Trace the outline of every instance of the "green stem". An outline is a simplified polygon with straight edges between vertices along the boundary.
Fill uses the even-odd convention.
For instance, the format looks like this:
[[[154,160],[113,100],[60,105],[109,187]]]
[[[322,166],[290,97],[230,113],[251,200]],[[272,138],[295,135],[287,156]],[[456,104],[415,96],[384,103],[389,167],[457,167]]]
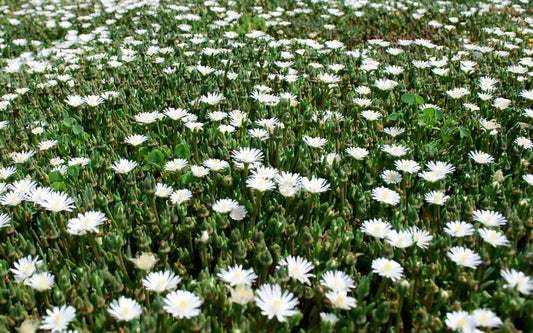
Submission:
[[[89,233],[88,236],[88,240],[94,254],[97,262],[100,258],[98,251],[98,249],[94,233]]]
[[[160,225],[160,220],[156,205],[156,199],[155,195],[152,195],[151,202],[152,209],[156,219],[158,225]]]

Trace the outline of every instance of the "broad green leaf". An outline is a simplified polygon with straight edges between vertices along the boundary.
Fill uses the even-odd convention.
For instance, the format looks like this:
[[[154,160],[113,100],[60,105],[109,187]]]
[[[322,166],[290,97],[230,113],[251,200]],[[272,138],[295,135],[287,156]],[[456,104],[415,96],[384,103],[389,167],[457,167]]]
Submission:
[[[195,178],[191,172],[190,171],[186,173],[185,173],[181,179],[182,183],[185,184],[189,184],[195,182]]]
[[[151,152],[145,157],[146,162],[153,164],[159,164],[164,159],[164,155],[158,150],[156,149]]]
[[[48,176],[48,180],[49,178],[50,183],[59,182],[61,182],[65,179],[59,171],[52,171]]]
[[[443,114],[441,110],[435,109],[435,111],[434,115],[435,119],[440,121],[441,120],[443,119]]]
[[[186,144],[180,144],[175,146],[174,152],[175,156],[179,158],[189,159],[191,155],[190,152],[189,146]]]
[[[470,131],[468,129],[462,128],[458,128],[459,132],[461,138],[470,137]]]
[[[84,128],[82,126],[78,125],[74,125],[72,128],[73,133],[76,135],[78,135],[84,131]]]
[[[424,99],[420,96],[415,94],[403,94],[401,97],[402,102],[411,105],[418,104],[422,104],[424,103]]]
[[[388,118],[389,120],[394,121],[398,120],[401,116],[401,114],[399,113],[393,113],[389,115]]]
[[[431,118],[435,117],[435,109],[433,108],[427,108],[422,111],[424,115],[428,116],[426,117],[431,117]]]
[[[72,118],[67,118],[62,121],[62,123],[67,127],[71,127],[75,122],[76,124],[76,119]]]
[[[77,165],[72,166],[68,167],[67,172],[67,174],[71,177],[76,178],[79,174],[80,167]]]

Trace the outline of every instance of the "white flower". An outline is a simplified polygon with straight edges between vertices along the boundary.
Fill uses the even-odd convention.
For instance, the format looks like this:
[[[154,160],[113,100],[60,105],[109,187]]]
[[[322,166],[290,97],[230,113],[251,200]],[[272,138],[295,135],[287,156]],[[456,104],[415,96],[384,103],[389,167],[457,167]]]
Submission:
[[[361,116],[365,118],[366,120],[373,121],[380,119],[382,116],[383,115],[379,112],[371,110],[366,110],[361,112]]]
[[[428,169],[436,174],[445,176],[450,173],[452,173],[455,169],[455,167],[449,163],[445,162],[437,161],[435,162],[431,161],[426,163],[426,166]]]
[[[158,293],[164,292],[164,291],[176,289],[178,284],[181,280],[181,278],[169,271],[164,271],[162,272],[152,272],[147,275],[142,281],[143,286],[148,290],[157,292]]]
[[[230,167],[229,163],[223,160],[215,159],[208,159],[203,162],[203,165],[213,171],[220,171]]]
[[[475,331],[476,324],[473,317],[468,312],[464,311],[458,311],[456,312],[450,312],[446,314],[446,318],[445,322],[448,327],[453,330],[459,330],[464,333],[474,333]]]
[[[369,153],[369,151],[368,150],[364,148],[354,147],[349,147],[345,149],[345,152],[357,160],[363,160]]]
[[[446,233],[454,237],[462,237],[469,236],[474,234],[474,227],[470,224],[466,222],[462,221],[453,221],[446,223],[444,230]]]
[[[506,269],[501,271],[502,277],[506,280],[507,284],[504,288],[514,288],[516,287],[519,292],[525,295],[529,295],[533,290],[533,280],[522,272],[518,271],[514,269],[508,270],[510,269]]]
[[[522,176],[523,180],[527,182],[528,184],[533,186],[533,174],[526,174]]]
[[[485,226],[492,227],[505,225],[507,222],[506,218],[504,216],[497,212],[486,210],[477,210],[473,212],[473,218],[475,221],[483,223]]]
[[[12,159],[14,163],[23,163],[25,162],[34,155],[35,155],[35,151],[32,150],[28,151],[14,152],[10,154]]]
[[[192,193],[190,190],[186,189],[181,189],[183,190],[177,190],[173,192],[170,198],[172,203],[175,204],[179,205],[191,199],[192,197]]]
[[[167,171],[178,171],[186,167],[188,164],[187,160],[183,159],[174,159],[166,163],[164,169]]]
[[[62,211],[66,211],[70,212],[75,208],[74,204],[74,200],[69,197],[68,194],[60,192],[50,192],[43,200],[41,204],[42,207],[49,211],[58,212]]]
[[[217,275],[221,280],[225,282],[230,284],[230,286],[243,285],[250,285],[256,280],[257,276],[252,269],[243,269],[242,265],[237,265],[230,267],[226,270],[222,269]]]
[[[344,310],[349,310],[355,307],[357,303],[357,301],[355,298],[348,296],[346,291],[330,291],[325,294],[326,297],[336,309],[337,308]]]
[[[120,296],[118,300],[111,301],[108,311],[113,318],[120,321],[129,321],[139,317],[142,313],[142,309],[140,305],[136,300],[122,296]]]
[[[446,194],[440,191],[432,191],[430,192],[425,194],[424,197],[426,201],[427,202],[431,204],[442,205],[444,205],[447,200],[450,199],[450,196],[444,195]]]
[[[298,303],[298,299],[294,297],[292,293],[288,291],[283,292],[280,286],[276,284],[274,285],[264,284],[259,289],[255,298],[256,305],[261,309],[261,314],[271,319],[275,316],[280,322],[285,322],[287,317],[293,316],[299,312],[294,309]]]
[[[232,209],[230,213],[230,218],[237,221],[243,220],[246,217],[247,213],[245,206],[241,205],[240,205],[235,208]]]
[[[483,164],[493,163],[494,161],[494,157],[493,157],[489,154],[482,152],[475,150],[477,151],[472,151],[469,153],[469,157],[473,159],[474,161],[478,163]]]
[[[44,151],[42,150],[47,150],[57,145],[58,141],[56,140],[47,140],[40,142],[38,145],[39,150]]]
[[[381,178],[383,179],[385,183],[390,184],[396,184],[401,182],[402,180],[402,178],[401,174],[396,171],[390,170],[384,170],[382,174],[381,173]]]
[[[503,323],[499,317],[492,311],[485,309],[477,309],[473,311],[472,315],[476,324],[476,326],[487,327],[495,328],[501,326]]]
[[[99,233],[98,227],[108,220],[104,213],[95,211],[89,211],[84,214],[78,214],[77,218],[73,218],[69,219],[68,224],[68,233],[75,235],[83,235],[89,232]]]
[[[327,73],[322,73],[317,75],[317,79],[324,83],[328,84],[332,84],[337,83],[341,81],[340,77],[336,75]]]
[[[385,187],[381,186],[382,187],[375,188],[373,189],[371,194],[372,198],[373,199],[379,202],[385,203],[393,206],[397,205],[400,201],[400,195],[396,192]]]
[[[329,313],[321,312],[320,314],[321,320],[332,325],[333,325],[339,321],[338,317],[334,314],[333,313]]]
[[[405,132],[405,130],[404,128],[394,127],[388,127],[383,130],[383,132],[392,136],[393,137],[395,137]]]
[[[199,101],[210,105],[215,105],[219,103],[224,100],[225,100],[225,98],[222,94],[214,93],[207,93],[207,95],[203,96],[200,97]]]
[[[231,212],[234,209],[238,206],[238,202],[236,200],[230,199],[219,199],[214,203],[212,207],[214,211],[223,214]]]
[[[204,167],[199,165],[193,165],[190,167],[192,175],[199,178],[200,178],[205,176],[209,174],[210,169]]]
[[[319,193],[324,192],[329,190],[330,186],[325,179],[319,178],[315,178],[314,176],[310,179],[306,177],[301,178],[301,183],[303,190],[313,193]]]
[[[432,171],[424,171],[420,173],[419,172],[418,176],[423,179],[430,182],[435,182],[437,181],[445,178],[445,175],[441,173],[437,173]]]
[[[38,273],[34,274],[29,278],[24,281],[24,284],[36,290],[41,291],[47,290],[51,289],[54,284],[54,276],[51,274],[47,272],[42,272],[44,273]]]
[[[22,282],[33,275],[35,272],[37,267],[42,266],[43,262],[37,255],[34,259],[31,255],[20,259],[14,264],[14,268],[9,269],[12,271],[14,275],[15,281]]]
[[[387,144],[383,146],[382,151],[383,151],[393,156],[398,157],[405,155],[409,150],[409,148],[399,145],[394,144],[392,145],[387,145]]]
[[[174,317],[176,317],[180,319],[185,318],[189,319],[199,315],[200,311],[199,307],[201,306],[202,302],[200,298],[194,294],[188,291],[177,290],[170,293],[165,297],[163,309]]]
[[[118,173],[124,174],[129,172],[134,169],[137,165],[137,162],[128,160],[126,159],[119,159],[121,160],[115,162],[112,167],[113,170]]]
[[[378,89],[386,91],[387,90],[391,90],[397,86],[399,84],[396,81],[387,79],[378,79],[377,81],[376,79],[375,85]]]
[[[521,147],[522,147],[525,149],[529,149],[533,148],[533,142],[529,139],[525,137],[519,137],[514,140],[514,143]]]
[[[0,229],[3,228],[9,227],[10,226],[9,222],[11,221],[11,217],[7,214],[3,213],[4,214],[0,214]]]
[[[63,101],[69,105],[75,107],[83,105],[85,102],[84,98],[78,95],[70,95]]]
[[[91,95],[84,97],[84,101],[87,105],[92,106],[96,106],[100,104],[104,103],[104,99],[97,95]]]
[[[253,289],[248,285],[242,284],[234,287],[230,289],[231,296],[230,299],[231,302],[239,304],[244,305],[248,303],[253,300],[254,296],[254,294]]]
[[[361,231],[371,236],[382,239],[387,237],[387,236],[391,231],[392,227],[391,227],[390,223],[386,222],[381,219],[372,219],[370,220],[366,220],[362,223],[361,227]]]
[[[470,92],[468,89],[462,88],[454,88],[454,89],[446,91],[446,94],[450,97],[454,99],[458,99],[465,96],[470,94]]]
[[[125,138],[125,143],[135,146],[137,146],[148,140],[148,137],[144,135],[134,134],[136,135],[131,135]]]
[[[251,175],[246,181],[246,186],[258,191],[263,192],[269,190],[271,190],[275,188],[275,184],[272,180],[264,178],[260,176],[256,175]]]
[[[418,227],[414,226],[410,228],[409,227],[409,232],[417,246],[423,249],[427,249],[429,242],[431,242],[433,238],[433,236],[427,231],[418,229]]]
[[[373,260],[371,265],[373,272],[381,276],[389,278],[394,282],[402,278],[403,276],[403,267],[395,261],[385,258],[379,258]]]
[[[312,147],[319,148],[325,145],[328,141],[327,139],[316,137],[303,136],[303,141],[307,144]]]
[[[150,270],[155,264],[158,260],[152,253],[144,253],[144,251],[141,255],[135,258],[130,258],[129,260],[135,264],[137,268],[141,269],[142,270]]]
[[[478,230],[478,232],[485,242],[486,242],[490,244],[494,247],[507,245],[509,242],[506,236],[500,232],[491,229],[483,228]]]
[[[173,188],[170,186],[166,184],[162,183],[156,183],[155,192],[154,194],[155,196],[165,198],[170,196],[173,192]]]
[[[309,278],[314,276],[314,274],[308,273],[315,267],[309,261],[303,258],[298,256],[294,257],[290,255],[286,259],[282,259],[279,263],[278,268],[281,266],[287,266],[288,271],[288,275],[293,278],[298,280],[299,282],[311,285]]]
[[[136,121],[145,124],[149,124],[154,122],[160,119],[163,116],[157,111],[153,111],[155,112],[142,112],[134,116]]]
[[[71,321],[75,318],[76,314],[76,309],[72,306],[68,305],[64,305],[60,308],[55,306],[52,310],[46,310],[46,315],[43,319],[40,329],[46,330],[50,330],[53,332],[60,332],[66,329]]]
[[[355,287],[354,281],[350,276],[345,273],[341,271],[328,271],[323,274],[321,279],[320,284],[321,285],[334,291],[341,292],[347,292]]]
[[[391,230],[387,235],[387,243],[388,243],[397,248],[406,248],[412,246],[414,241],[413,240],[411,233],[407,231],[401,231]]]
[[[253,148],[243,147],[238,150],[232,151],[231,155],[233,159],[237,161],[237,162],[246,163],[254,163],[259,161],[263,159],[264,155],[263,154],[260,150]]]
[[[447,255],[452,261],[461,266],[472,268],[474,269],[482,263],[481,257],[475,252],[467,248],[457,246],[452,248],[448,251]]]
[[[500,110],[504,110],[508,108],[511,104],[512,101],[508,99],[502,98],[496,98],[493,103],[493,106],[496,108]]]
[[[403,171],[408,173],[411,174],[417,173],[420,169],[420,165],[415,161],[402,159],[403,160],[397,160],[394,162],[395,166],[398,171]]]

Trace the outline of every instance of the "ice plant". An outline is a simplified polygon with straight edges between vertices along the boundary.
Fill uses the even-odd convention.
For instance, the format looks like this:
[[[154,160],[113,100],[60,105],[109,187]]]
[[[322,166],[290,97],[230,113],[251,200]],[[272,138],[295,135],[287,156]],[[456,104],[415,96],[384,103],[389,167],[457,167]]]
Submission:
[[[298,313],[295,309],[299,302],[290,291],[283,291],[279,285],[264,284],[259,289],[254,299],[255,299],[256,304],[261,310],[261,314],[268,317],[268,319],[272,319],[274,316],[279,322],[285,322],[289,316],[290,317]]]
[[[163,309],[168,313],[174,317],[181,319],[182,318],[186,318],[188,319],[200,315],[200,307],[202,303],[201,299],[199,297],[188,291],[177,290],[170,293],[165,297]]]

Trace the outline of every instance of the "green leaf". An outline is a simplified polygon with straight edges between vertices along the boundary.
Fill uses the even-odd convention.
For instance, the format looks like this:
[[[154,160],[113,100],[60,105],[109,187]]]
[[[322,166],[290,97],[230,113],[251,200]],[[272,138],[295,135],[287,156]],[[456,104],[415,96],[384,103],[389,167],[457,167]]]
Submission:
[[[59,171],[52,171],[48,176],[48,180],[49,178],[50,183],[61,182],[65,179]]]
[[[66,187],[65,183],[61,182],[55,182],[51,183],[50,187],[56,191],[66,191]]]
[[[145,158],[146,162],[153,164],[159,164],[164,159],[164,155],[157,149],[156,149],[151,152]]]
[[[388,118],[389,120],[394,121],[398,120],[401,116],[401,114],[399,113],[393,113],[389,115]]]
[[[427,124],[427,123],[431,121],[431,117],[425,114],[418,114],[418,121],[422,122]]]
[[[94,272],[91,277],[91,283],[92,287],[97,288],[102,288],[102,287],[104,284],[104,276],[103,271],[99,270],[98,270]]]
[[[188,184],[193,183],[195,182],[195,178],[192,173],[192,172],[188,171],[190,172],[185,173],[182,178],[181,180],[183,184]]]
[[[424,99],[420,96],[415,94],[403,94],[401,97],[402,102],[411,105],[418,104],[422,104],[424,103]]]
[[[437,111],[433,108],[427,108],[422,111],[424,115],[426,115],[428,117],[434,118],[435,116],[435,111]]]
[[[80,167],[77,165],[72,166],[68,167],[67,172],[68,175],[73,178],[76,178],[79,174]]]
[[[189,159],[191,156],[190,149],[188,145],[186,144],[180,144],[175,146],[174,152],[175,156],[179,158]]]
[[[367,296],[369,296],[368,295],[370,291],[370,279],[367,277],[369,276],[363,276],[360,280],[359,285],[356,291],[358,300],[361,300]]]
[[[443,114],[441,110],[436,109],[435,112],[434,116],[436,120],[440,120],[439,121],[443,119]]]
[[[467,129],[463,128],[459,127],[461,128],[458,128],[459,133],[461,138],[470,137],[470,131]]]
[[[73,133],[76,135],[78,135],[84,131],[84,128],[82,126],[78,125],[74,125],[72,128]]]
[[[76,119],[72,118],[67,118],[62,121],[62,123],[67,127],[71,127],[75,122],[76,124]]]

